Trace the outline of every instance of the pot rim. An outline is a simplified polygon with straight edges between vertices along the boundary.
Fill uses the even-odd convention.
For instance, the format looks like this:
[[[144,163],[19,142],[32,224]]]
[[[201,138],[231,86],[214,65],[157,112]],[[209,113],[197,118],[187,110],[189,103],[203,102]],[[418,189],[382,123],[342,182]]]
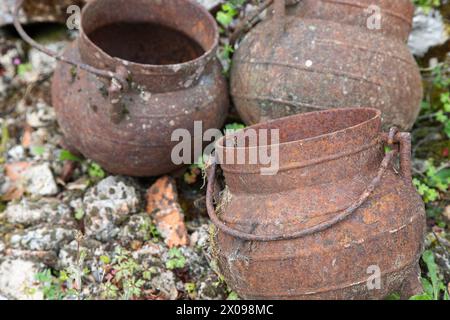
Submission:
[[[92,41],[85,31],[83,25],[83,17],[86,11],[97,2],[103,0],[91,0],[83,7],[81,15],[80,26],[80,37],[101,54],[107,59],[111,60],[112,62],[117,61],[128,67],[135,68],[140,68],[145,70],[162,71],[166,74],[170,74],[171,73],[176,74],[184,68],[188,68],[192,65],[209,58],[217,49],[220,37],[217,23],[216,22],[208,10],[194,0],[184,0],[187,4],[195,7],[209,22],[213,29],[214,35],[214,39],[212,44],[209,49],[205,51],[202,55],[192,60],[180,63],[159,65],[153,64],[144,64],[135,62],[117,57],[113,57]],[[184,32],[180,30],[175,30],[179,32]],[[198,43],[196,39],[191,39],[197,42]]]
[[[355,130],[381,118],[382,112],[378,109],[366,107],[356,107],[351,108],[339,108],[298,114],[272,120],[247,127],[228,136],[221,137],[216,143],[216,148],[224,150],[225,152],[231,150],[252,150],[263,146],[268,147],[273,146],[286,147],[290,147],[300,143],[309,143],[326,138],[331,136],[349,131]],[[337,113],[342,112],[353,112],[357,111],[373,112],[373,116],[366,120],[345,128],[302,139],[289,141],[276,144],[270,144],[245,147],[230,147],[224,145],[225,140],[243,133],[244,132],[249,129],[269,129],[270,124],[278,124],[274,127],[281,128],[284,121],[307,116],[314,114],[320,115],[326,113]]]

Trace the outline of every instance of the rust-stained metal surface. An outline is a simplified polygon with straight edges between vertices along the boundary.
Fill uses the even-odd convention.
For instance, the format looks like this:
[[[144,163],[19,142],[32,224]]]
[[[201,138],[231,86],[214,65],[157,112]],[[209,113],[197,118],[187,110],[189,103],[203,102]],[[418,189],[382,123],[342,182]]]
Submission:
[[[375,18],[378,13],[380,14],[380,28],[371,29],[370,32],[377,32],[389,37],[393,37],[401,40],[407,42],[412,26],[412,20],[415,8],[411,0],[320,0],[301,0],[298,6],[289,7],[286,14],[308,19],[322,19],[356,26],[366,29],[369,24],[374,20],[369,18]]]
[[[405,42],[410,30],[414,6],[409,0],[363,0],[302,0],[296,5],[287,6],[285,17],[281,9],[273,16],[262,22],[243,38],[234,56],[231,74],[231,95],[240,114],[248,125],[293,114],[335,108],[358,107],[372,107],[383,111],[383,124],[385,128],[396,126],[405,130],[411,128],[418,114],[423,93],[419,69]],[[366,27],[370,14],[364,10],[369,6],[369,2],[381,8],[381,30],[371,30]],[[276,19],[282,24],[281,29]],[[276,0],[279,4],[284,0]]]
[[[224,123],[228,106],[227,84],[221,73],[221,68],[216,56],[218,41],[218,29],[212,16],[201,5],[189,0],[154,1],[148,0],[92,0],[83,9],[81,22],[82,28],[79,39],[69,46],[64,54],[69,63],[81,65],[77,68],[60,62],[53,77],[52,97],[58,120],[68,144],[112,173],[134,176],[152,176],[169,172],[177,168],[171,160],[171,150],[178,142],[171,142],[171,134],[175,129],[186,128],[193,134],[195,120],[203,120],[203,130],[219,127]],[[137,30],[144,25],[144,33]],[[109,25],[114,32],[107,33]],[[126,33],[132,29],[136,31],[132,34]],[[163,47],[157,45],[163,40]]]
[[[388,135],[381,132],[381,113],[376,109],[359,108],[321,111],[279,119],[245,129],[237,134],[245,136],[246,130],[280,129],[280,171],[274,176],[261,176],[259,170],[263,165],[221,164],[227,186],[216,205],[217,217],[211,202],[214,186],[214,170],[209,170],[208,199],[208,212],[218,226],[213,236],[212,247],[228,285],[241,296],[248,299],[381,299],[393,292],[400,292],[405,298],[420,291],[418,262],[422,251],[425,228],[425,206],[411,183],[410,162],[410,135],[393,131]],[[381,288],[370,290],[367,284],[376,269],[381,273]],[[222,138],[217,144],[218,154],[226,155],[236,151],[236,146],[227,146]],[[384,147],[389,141],[394,152],[384,153]],[[397,169],[393,157],[399,155],[401,167]],[[247,141],[246,154],[256,146]]]

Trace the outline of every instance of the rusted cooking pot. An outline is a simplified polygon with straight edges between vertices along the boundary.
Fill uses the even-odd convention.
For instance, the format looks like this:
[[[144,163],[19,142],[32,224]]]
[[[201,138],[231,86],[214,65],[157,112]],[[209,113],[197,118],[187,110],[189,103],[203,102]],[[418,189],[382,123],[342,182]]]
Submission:
[[[189,0],[154,1],[150,0],[92,0],[82,9],[80,37],[66,49],[64,56],[58,56],[39,45],[27,36],[16,18],[15,25],[24,39],[44,52],[57,57],[60,61],[53,78],[52,97],[58,120],[68,144],[112,173],[136,176],[151,176],[170,172],[178,167],[171,160],[172,147],[179,142],[171,142],[171,134],[176,129],[188,129],[191,134],[194,130],[194,120],[203,121],[203,130],[219,127],[223,124],[228,106],[227,85],[221,73],[221,67],[216,57],[219,36],[217,26],[213,18],[201,5]],[[23,1],[19,0],[16,9],[16,17]]]
[[[418,114],[423,93],[419,69],[405,42],[410,31],[414,7],[410,0],[301,0],[296,4],[285,7],[283,0],[275,0],[275,13],[258,25],[243,39],[235,53],[231,73],[231,93],[235,104],[245,123],[250,124],[294,114],[333,108],[358,107],[363,102],[366,106],[376,108],[383,112],[383,127],[397,126],[405,130],[411,128]]]
[[[211,166],[208,173],[207,204],[208,212],[216,228],[213,236],[212,247],[222,273],[230,287],[245,299],[378,299],[399,291],[405,299],[421,290],[418,263],[422,251],[425,228],[425,206],[411,183],[410,160],[410,135],[392,129],[388,135],[381,132],[381,111],[369,108],[348,108],[309,113],[284,118],[251,127],[218,141],[216,149],[227,187],[218,199],[216,214],[213,202],[214,194],[217,194],[215,176],[216,163]],[[260,132],[265,129],[279,129],[280,144],[268,144],[269,152],[279,147],[279,172],[275,175],[259,175],[263,165],[251,164],[223,164],[223,159],[233,159],[240,149],[246,155],[265,144],[263,139],[260,144],[248,138],[245,145],[228,144],[226,139],[241,140],[250,129]],[[394,168],[397,153],[400,159],[400,170]],[[389,146],[392,150],[385,154],[384,146]]]

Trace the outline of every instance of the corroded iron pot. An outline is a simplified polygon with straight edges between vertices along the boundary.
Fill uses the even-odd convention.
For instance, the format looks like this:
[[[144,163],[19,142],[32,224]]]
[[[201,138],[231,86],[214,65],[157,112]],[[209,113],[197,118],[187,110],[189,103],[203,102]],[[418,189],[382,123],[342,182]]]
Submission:
[[[250,124],[294,114],[333,108],[358,107],[363,101],[366,106],[382,110],[384,127],[396,126],[406,130],[411,128],[418,114],[423,93],[419,69],[405,42],[410,31],[414,7],[410,0],[300,0],[298,4],[285,7],[282,0],[275,0],[275,13],[259,24],[243,39],[235,53],[231,73],[231,93],[235,104],[245,123]],[[380,29],[369,29],[367,22],[377,12],[364,11],[371,5],[379,6],[381,12]]]
[[[234,146],[224,142],[246,134],[248,130],[278,129],[280,137],[279,152],[279,172],[275,175],[260,175],[261,164],[221,164],[227,187],[221,193],[217,192],[215,177],[216,163],[211,166],[208,173],[207,206],[209,215],[216,226],[212,239],[212,248],[227,284],[241,296],[250,299],[380,299],[394,292],[400,292],[405,299],[421,290],[418,264],[423,247],[425,224],[424,204],[412,184],[410,168],[410,135],[391,130],[389,136],[381,132],[381,112],[375,109],[360,108],[356,109],[337,109],[292,116],[250,127],[218,142],[216,148],[222,158],[237,154],[237,148],[244,148],[247,157],[252,148],[262,147],[256,143],[247,141],[245,146]],[[214,194],[221,194],[217,202],[217,214],[213,205]],[[400,169],[394,168],[396,157],[400,153]],[[392,151],[385,154],[384,145],[390,145]],[[376,271],[380,286],[371,277]]]
[[[82,9],[80,37],[67,48],[54,74],[52,90],[52,97],[58,120],[65,137],[67,145],[93,160],[112,173],[134,176],[152,176],[166,173],[178,168],[171,160],[171,151],[178,142],[171,141],[171,134],[176,129],[187,129],[193,136],[195,120],[202,121],[203,130],[222,126],[226,116],[228,105],[227,84],[222,74],[220,64],[216,57],[219,36],[217,26],[213,18],[201,5],[189,0],[154,1],[150,0],[92,0]],[[24,39],[36,46],[26,35],[16,21],[16,27]],[[163,29],[165,33],[153,30],[150,25]],[[139,24],[146,24],[145,32],[139,29]],[[127,22],[126,31],[120,29]],[[157,63],[146,63],[151,58]],[[165,56],[166,51],[175,56]],[[98,34],[101,29],[107,34]]]

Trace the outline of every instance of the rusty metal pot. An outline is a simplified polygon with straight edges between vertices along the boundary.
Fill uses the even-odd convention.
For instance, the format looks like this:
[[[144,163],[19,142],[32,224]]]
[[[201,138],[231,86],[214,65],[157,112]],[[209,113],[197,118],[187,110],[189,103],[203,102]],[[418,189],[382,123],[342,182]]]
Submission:
[[[406,298],[420,291],[418,262],[422,251],[425,228],[425,207],[411,182],[410,154],[411,150],[410,135],[392,129],[388,135],[381,132],[381,111],[369,108],[336,109],[287,117],[251,127],[218,141],[216,146],[227,187],[218,201],[216,214],[213,202],[216,182],[215,175],[216,163],[211,166],[208,173],[207,204],[208,212],[216,228],[211,244],[221,271],[229,286],[242,297],[252,299],[380,299],[393,292],[399,292]],[[248,139],[245,146],[227,144],[226,140],[244,136],[248,130],[260,131],[266,129],[278,129],[280,138],[279,149],[279,172],[275,175],[260,175],[261,164],[224,164],[222,159],[233,159],[239,148],[249,157],[249,151],[262,146]],[[380,287],[370,287],[373,272],[379,272]],[[400,169],[395,169],[396,154],[400,155]],[[388,144],[392,150],[385,154],[384,148]],[[269,151],[276,145],[269,145]]]
[[[414,7],[410,0],[393,1],[389,0],[301,0],[296,4],[287,7],[287,14],[282,0],[275,0],[275,13],[259,24],[243,39],[235,53],[231,73],[231,92],[234,103],[243,119],[248,125],[289,115],[332,108],[358,107],[362,104],[383,111],[383,127],[397,126],[406,130],[411,128],[418,114],[423,93],[419,69],[405,42],[410,30]],[[369,29],[367,24],[371,14],[365,11],[370,5],[377,5],[381,13],[380,29]]]
[[[169,172],[179,167],[171,161],[171,150],[178,142],[171,141],[171,134],[176,129],[188,129],[193,136],[195,119],[203,121],[203,130],[219,127],[224,123],[228,106],[227,84],[221,72],[221,67],[216,57],[219,36],[217,26],[213,18],[201,5],[189,0],[154,1],[148,0],[92,0],[82,9],[80,37],[68,47],[64,55],[57,55],[41,46],[28,37],[16,18],[15,26],[25,40],[42,51],[54,56],[60,61],[53,78],[52,97],[58,120],[68,145],[97,162],[111,173],[135,176],[153,176]],[[16,16],[24,0],[19,0],[15,11]]]

